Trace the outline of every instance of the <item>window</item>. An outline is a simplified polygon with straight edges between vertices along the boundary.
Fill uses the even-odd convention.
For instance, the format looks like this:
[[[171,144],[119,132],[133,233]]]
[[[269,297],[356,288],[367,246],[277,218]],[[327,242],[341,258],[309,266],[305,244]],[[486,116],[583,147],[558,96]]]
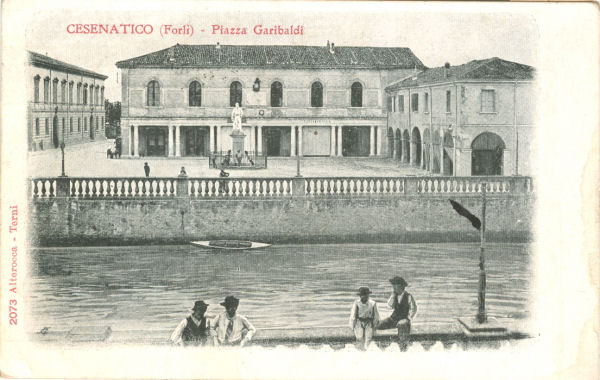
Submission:
[[[358,82],[354,82],[351,87],[351,107],[362,107],[362,89],[363,91],[362,85]]]
[[[411,110],[414,112],[418,112],[419,108],[418,100],[419,100],[418,94],[412,94],[411,97]]]
[[[198,107],[202,106],[201,105],[201,85],[198,81],[193,81],[189,86],[189,106]]]
[[[92,84],[89,88],[89,103],[90,105],[94,105],[94,87]]]
[[[404,113],[404,95],[399,95],[398,100],[398,112]]]
[[[81,118],[78,118],[77,127],[77,131],[80,132],[81,132]]]
[[[81,89],[82,85],[83,84],[79,83],[77,85],[77,104],[81,104]]]
[[[387,111],[389,112],[393,112],[393,105],[395,98],[396,97],[388,96],[387,99]]]
[[[311,86],[311,106],[314,107],[322,107],[323,105],[323,87],[321,83],[317,81],[318,82],[314,82]]]
[[[101,104],[99,105],[104,106],[105,101],[104,100],[104,87],[101,87]]]
[[[49,135],[49,127],[48,118],[45,118],[45,126],[44,124],[45,130],[44,129],[45,135]]]
[[[98,130],[99,128],[99,120],[97,117],[95,120],[95,129]]]
[[[49,99],[50,93],[49,95],[50,78],[46,77],[44,80],[44,103],[49,103]]]
[[[63,116],[62,121],[62,134],[64,137],[65,131],[65,119]]]
[[[72,133],[73,131],[73,119],[74,118],[70,117],[69,126],[69,133]]]
[[[68,98],[69,98],[68,100],[69,104],[73,104],[73,82],[71,82],[69,83]]]
[[[38,103],[40,99],[39,96],[39,92],[40,88],[39,87],[40,82],[40,78],[41,77],[38,76],[34,77],[34,102]]]
[[[451,91],[447,90],[449,91],[446,91],[446,111],[447,113],[451,113]]]
[[[83,90],[83,104],[86,105],[87,105],[87,94],[88,96],[87,89],[87,84],[85,84]]]
[[[66,81],[62,81],[61,84],[61,103],[64,104],[66,103]]]
[[[101,123],[101,127],[104,128],[105,124],[104,120],[104,116],[102,116]]]
[[[95,87],[94,96],[94,103],[95,105],[99,105],[99,86],[97,86]]]
[[[87,131],[87,117],[84,117],[84,131]]]
[[[283,104],[283,88],[281,83],[277,81],[276,81],[272,83],[271,88],[271,107],[281,107]]]
[[[237,104],[242,105],[242,86],[240,82],[236,81],[235,81],[231,83],[230,88],[230,106],[233,107]]]
[[[35,135],[38,136],[39,136],[40,133],[39,118],[36,118],[35,121]]]
[[[496,111],[495,106],[495,91],[493,90],[482,90],[481,93],[481,112],[486,113],[492,113]]]
[[[427,113],[429,112],[429,93],[424,93],[424,112]]]
[[[52,101],[54,104],[58,103],[58,80],[56,77],[53,81],[52,92]]]
[[[159,83],[156,81],[150,81],[147,86],[147,106],[159,106],[160,102],[160,90]]]

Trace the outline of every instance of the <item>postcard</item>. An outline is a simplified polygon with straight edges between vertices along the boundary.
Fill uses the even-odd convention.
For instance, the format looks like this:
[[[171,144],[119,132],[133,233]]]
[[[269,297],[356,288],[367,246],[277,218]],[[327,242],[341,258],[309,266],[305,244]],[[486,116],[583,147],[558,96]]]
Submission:
[[[2,243],[0,369],[3,376],[23,378],[420,379],[596,378],[598,372],[598,8],[592,4],[524,4],[363,2],[33,1],[3,3],[2,42]]]

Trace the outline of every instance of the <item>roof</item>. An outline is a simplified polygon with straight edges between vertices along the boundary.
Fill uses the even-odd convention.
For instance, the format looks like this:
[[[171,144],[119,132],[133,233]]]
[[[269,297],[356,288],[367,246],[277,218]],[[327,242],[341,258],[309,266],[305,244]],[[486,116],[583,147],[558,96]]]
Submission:
[[[36,67],[40,67],[52,69],[74,74],[87,76],[104,80],[108,76],[101,74],[97,73],[59,60],[51,58],[45,55],[29,51],[29,62]]]
[[[358,47],[336,46],[332,54],[328,46],[255,45],[183,45],[177,44],[171,47],[134,58],[117,62],[116,66],[120,68],[178,67],[227,68],[262,67],[292,69],[308,69],[312,68],[327,69],[411,69],[415,68],[420,69],[426,68],[409,48],[401,47],[394,48],[380,47]]]
[[[488,59],[478,60],[474,60],[462,65],[454,66],[449,66],[447,76],[445,67],[439,67],[426,69],[415,76],[408,77],[391,84],[385,88],[388,92],[403,88],[420,86],[425,84],[442,83],[460,80],[501,81],[512,80],[532,80],[533,78],[535,69],[530,66],[493,57]]]

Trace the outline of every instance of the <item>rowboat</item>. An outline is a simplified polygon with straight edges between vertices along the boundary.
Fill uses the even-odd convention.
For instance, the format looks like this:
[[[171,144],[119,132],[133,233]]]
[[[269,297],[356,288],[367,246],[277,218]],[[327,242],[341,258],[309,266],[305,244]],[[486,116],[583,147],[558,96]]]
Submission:
[[[208,248],[218,249],[237,250],[256,249],[268,247],[272,244],[270,244],[257,242],[236,240],[214,240],[212,241],[191,241],[190,244],[194,246]]]

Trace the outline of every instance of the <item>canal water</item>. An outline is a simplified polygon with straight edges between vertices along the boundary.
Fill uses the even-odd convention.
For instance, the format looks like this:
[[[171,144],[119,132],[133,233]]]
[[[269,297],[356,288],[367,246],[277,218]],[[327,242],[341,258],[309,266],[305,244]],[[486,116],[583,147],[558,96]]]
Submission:
[[[241,299],[238,312],[246,316],[258,328],[284,327],[347,326],[351,306],[358,286],[370,286],[383,319],[391,313],[386,304],[390,292],[389,277],[402,275],[410,284],[407,290],[412,293],[418,305],[416,324],[452,323],[457,317],[474,315],[477,306],[479,244],[370,244],[282,245],[254,251],[215,251],[186,246],[160,246],[53,248],[35,249],[32,255],[31,280],[29,284],[32,328],[38,331],[43,327],[50,327],[54,330],[68,330],[75,326],[109,325],[114,330],[172,330],[185,315],[196,300],[202,299],[210,304],[208,314],[215,314],[224,310],[219,304],[226,295],[232,294]],[[531,274],[531,254],[529,245],[489,243],[486,248],[487,286],[487,313],[501,320],[524,319],[528,314]]]

